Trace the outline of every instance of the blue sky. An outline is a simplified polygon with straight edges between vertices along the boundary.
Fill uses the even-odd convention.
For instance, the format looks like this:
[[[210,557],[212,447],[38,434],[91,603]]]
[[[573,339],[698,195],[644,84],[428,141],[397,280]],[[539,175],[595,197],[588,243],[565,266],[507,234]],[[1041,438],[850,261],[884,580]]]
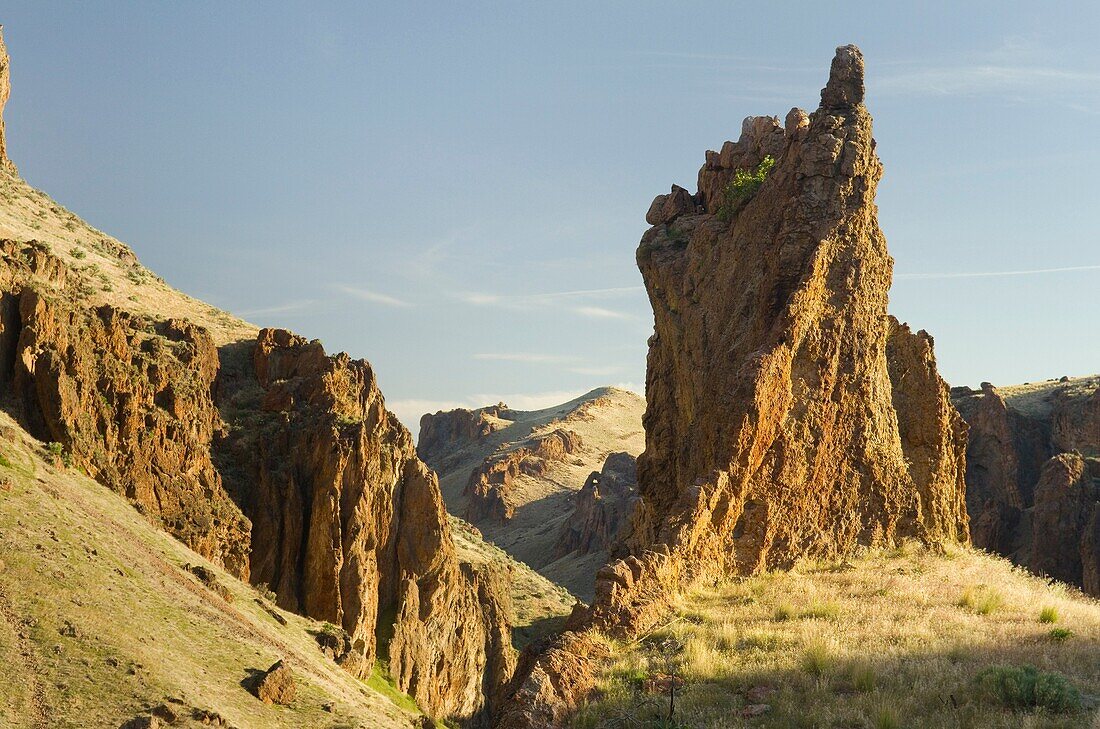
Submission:
[[[67,3],[7,2],[0,14],[13,64],[13,94],[6,113],[10,152],[25,177],[95,225],[130,243],[145,263],[175,286],[263,325],[282,325],[373,362],[388,401],[410,425],[425,410],[506,400],[516,408],[546,405],[606,383],[642,388],[651,315],[633,258],[649,202],[675,182],[693,190],[704,152],[738,136],[742,117],[815,107],[835,45],[857,42],[867,60],[867,96],[886,173],[879,191],[880,220],[897,263],[890,308],[900,318],[935,335],[941,371],[952,384],[1011,383],[1100,371],[1100,251],[1096,210],[1100,107],[1100,9],[1090,3],[899,3],[231,3]]]

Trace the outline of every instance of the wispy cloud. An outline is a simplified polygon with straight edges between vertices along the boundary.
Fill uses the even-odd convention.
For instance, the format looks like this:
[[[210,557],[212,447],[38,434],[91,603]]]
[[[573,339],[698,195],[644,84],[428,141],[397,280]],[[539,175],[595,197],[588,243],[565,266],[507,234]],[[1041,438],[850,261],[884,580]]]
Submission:
[[[528,363],[563,363],[576,361],[577,357],[525,352],[507,352],[505,353],[478,353],[473,355],[473,359],[485,361],[504,361]]]
[[[318,302],[312,299],[303,299],[270,306],[251,309],[235,312],[239,316],[245,318],[257,316],[261,316],[299,311],[310,308]]]
[[[1000,277],[1036,275],[1056,273],[1100,270],[1100,265],[1086,265],[1078,266],[1002,271],[970,272],[909,273],[896,274],[895,278],[906,280],[919,280],[942,279]]]
[[[590,318],[627,320],[632,319],[631,315],[601,307],[593,306],[581,306],[573,308],[573,311],[582,316]]]
[[[410,303],[392,296],[363,288],[344,284],[335,284],[331,287],[335,290],[357,299],[391,307],[404,307],[411,306]]]
[[[948,95],[960,95],[1028,88],[1037,86],[1048,87],[1052,85],[1072,85],[1078,88],[1083,85],[1100,85],[1100,74],[1063,68],[989,64],[977,63],[948,66],[920,68],[888,75],[872,81],[877,91],[911,94]]]
[[[622,296],[644,291],[643,286],[631,286],[594,289],[584,289],[517,295],[506,295],[487,292],[465,292],[458,294],[459,298],[467,303],[486,306],[499,305],[506,305],[510,306],[547,304],[563,300],[590,298],[610,298]]]

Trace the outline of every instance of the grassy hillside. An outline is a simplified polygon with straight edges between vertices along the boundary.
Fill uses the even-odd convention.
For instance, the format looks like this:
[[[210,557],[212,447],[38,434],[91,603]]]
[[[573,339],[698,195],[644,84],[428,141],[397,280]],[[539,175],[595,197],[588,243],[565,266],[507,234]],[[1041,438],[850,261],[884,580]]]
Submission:
[[[843,564],[804,565],[791,573],[775,573],[704,587],[684,596],[666,625],[637,642],[614,645],[615,662],[603,674],[602,697],[579,716],[577,727],[868,727],[873,729],[995,727],[1100,727],[1100,604],[1063,585],[1052,585],[1012,567],[1007,561],[970,549],[955,548],[941,554],[914,548],[870,554]],[[681,677],[674,725],[658,723],[656,717],[667,716],[671,674]],[[1039,671],[1037,707],[1028,707],[1030,678],[1018,669],[1030,665]]]
[[[181,719],[177,726],[198,725],[204,711],[215,712],[235,727],[408,727],[417,716],[414,707],[376,675],[368,684],[358,681],[322,654],[314,637],[320,624],[273,608],[255,589],[230,577],[157,529],[115,493],[52,460],[47,450],[29,438],[5,415],[0,415],[0,663],[0,727],[114,727],[163,703]],[[280,659],[286,660],[297,680],[297,699],[288,708],[262,704],[242,684],[254,671],[266,669]],[[208,566],[231,597],[228,601],[183,569],[185,564]]]

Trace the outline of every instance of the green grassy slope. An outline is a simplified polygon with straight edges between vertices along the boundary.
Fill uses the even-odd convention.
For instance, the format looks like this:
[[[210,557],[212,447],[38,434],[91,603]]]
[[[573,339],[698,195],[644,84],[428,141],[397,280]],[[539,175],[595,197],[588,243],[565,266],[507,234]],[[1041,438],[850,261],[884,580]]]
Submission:
[[[370,684],[358,681],[322,654],[314,638],[317,623],[273,608],[251,587],[230,577],[157,529],[115,493],[62,465],[50,465],[48,453],[4,415],[0,419],[0,642],[0,727],[114,727],[163,703],[181,718],[176,727],[197,724],[204,710],[215,712],[235,727],[409,727],[418,717],[371,687],[389,689],[376,677]],[[288,708],[261,704],[242,684],[252,672],[264,669],[283,658],[296,676],[298,698]],[[212,568],[233,599],[228,602],[182,568],[186,563]],[[282,626],[271,612],[287,621]]]

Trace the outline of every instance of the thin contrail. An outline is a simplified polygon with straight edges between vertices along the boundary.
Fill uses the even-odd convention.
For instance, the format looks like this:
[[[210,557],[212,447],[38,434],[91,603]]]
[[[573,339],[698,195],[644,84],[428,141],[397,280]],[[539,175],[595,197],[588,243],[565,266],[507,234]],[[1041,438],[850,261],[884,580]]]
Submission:
[[[977,272],[922,273],[902,273],[895,277],[899,279],[938,279],[995,277],[1033,275],[1051,273],[1069,272],[1095,270],[1100,270],[1100,264],[1092,265],[1009,271]]]

